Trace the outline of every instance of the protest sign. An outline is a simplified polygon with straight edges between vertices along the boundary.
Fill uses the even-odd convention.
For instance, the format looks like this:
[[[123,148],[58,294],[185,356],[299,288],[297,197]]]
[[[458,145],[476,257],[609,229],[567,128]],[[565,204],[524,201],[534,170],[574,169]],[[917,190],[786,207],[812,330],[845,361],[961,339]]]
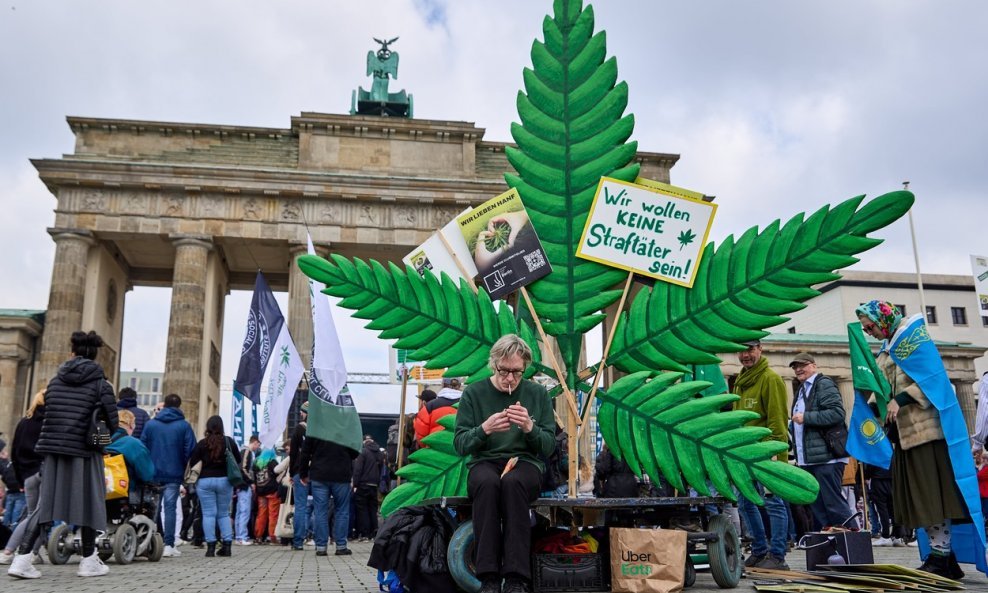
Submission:
[[[519,194],[514,188],[457,217],[457,222],[477,270],[480,285],[484,287],[493,300],[503,297],[550,273],[551,268]]]
[[[477,273],[476,267],[459,230],[459,226],[455,218],[437,231],[422,244],[403,258],[403,263],[411,266],[421,275],[427,270],[431,270],[438,278],[444,272],[454,279],[462,277],[472,279]],[[468,213],[472,210],[468,207],[460,215]]]
[[[692,287],[717,206],[702,200],[683,197],[672,192],[604,177],[600,182],[577,251],[578,257],[594,261],[686,287]]]

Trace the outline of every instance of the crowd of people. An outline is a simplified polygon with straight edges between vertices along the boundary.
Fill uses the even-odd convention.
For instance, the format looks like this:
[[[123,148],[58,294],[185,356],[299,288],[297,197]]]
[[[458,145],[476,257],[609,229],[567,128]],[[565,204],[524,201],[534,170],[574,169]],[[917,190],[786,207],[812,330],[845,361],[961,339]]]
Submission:
[[[151,415],[137,406],[135,390],[125,387],[115,393],[96,359],[103,342],[95,332],[79,332],[71,336],[71,355],[47,386],[35,395],[24,418],[19,421],[9,448],[0,440],[0,475],[4,484],[3,528],[6,541],[0,553],[0,564],[9,564],[8,575],[24,579],[40,578],[41,548],[51,526],[63,522],[78,532],[82,555],[77,574],[82,577],[102,576],[110,572],[97,549],[97,534],[107,532],[109,507],[103,455],[122,455],[127,472],[125,499],[144,501],[150,492],[158,511],[153,518],[163,540],[162,558],[180,557],[182,543],[204,549],[205,557],[230,557],[233,545],[276,544],[304,551],[306,544],[314,546],[316,556],[326,556],[331,528],[336,555],[349,555],[348,540],[370,541],[377,532],[378,498],[382,484],[387,489],[388,473],[384,449],[366,434],[360,452],[306,434],[307,401],[301,405],[301,421],[281,451],[262,447],[256,435],[242,448],[227,434],[221,416],[209,417],[200,440],[182,412],[182,398],[176,394],[166,395]],[[107,442],[93,441],[94,426],[103,426]],[[281,506],[287,503],[295,510],[286,518]]]
[[[201,440],[183,416],[180,396],[168,394],[152,417],[136,406],[134,390],[122,388],[116,396],[95,359],[102,340],[93,332],[72,335],[72,354],[46,389],[36,394],[25,417],[19,423],[8,455],[0,443],[0,472],[7,490],[3,523],[14,531],[0,557],[12,577],[38,578],[37,554],[46,527],[59,520],[79,529],[83,555],[78,575],[99,576],[108,572],[95,550],[95,533],[106,529],[102,452],[87,441],[95,411],[113,434],[107,450],[124,456],[133,489],[149,483],[160,489],[160,523],[165,557],[181,556],[178,546],[189,540],[209,557],[232,555],[232,545],[283,544],[302,551],[308,543],[318,556],[327,556],[331,539],[336,555],[351,555],[348,540],[371,540],[377,535],[378,497],[392,486],[398,452],[428,446],[443,417],[456,412],[453,445],[468,461],[467,492],[473,504],[477,573],[484,593],[522,593],[531,584],[529,504],[538,497],[565,493],[567,439],[558,426],[545,388],[522,378],[533,357],[528,345],[516,335],[504,336],[490,349],[491,378],[462,388],[458,380],[448,380],[438,394],[427,389],[401,448],[389,430],[388,452],[367,435],[359,452],[307,434],[307,401],[283,454],[262,446],[254,435],[243,449],[226,433],[220,416],[209,417]],[[955,579],[963,576],[951,545],[951,524],[970,518],[956,483],[939,411],[954,394],[932,394],[904,358],[893,356],[889,348],[910,324],[890,302],[870,301],[856,310],[863,332],[883,342],[876,363],[891,387],[883,425],[894,448],[890,468],[866,465],[860,473],[845,447],[848,414],[834,380],[819,372],[814,356],[803,351],[791,358],[793,396],[790,402],[783,378],[770,367],[758,340],[748,342],[738,356],[742,369],[733,382],[734,409],[755,412],[750,425],[765,427],[769,438],[788,444],[790,461],[812,475],[820,485],[818,498],[809,506],[792,505],[757,484],[760,506],[740,495],[732,517],[751,545],[744,566],[787,570],[786,553],[802,533],[832,529],[860,530],[862,514],[870,518],[875,545],[908,545],[915,529],[924,528],[932,549],[920,569]],[[580,494],[625,498],[643,494],[641,478],[604,446],[594,467],[580,466]],[[988,372],[981,383],[981,403],[972,444],[985,511],[988,507],[988,468],[981,456],[988,433]],[[280,523],[284,503],[295,507],[289,534]],[[659,483],[645,493],[668,495]]]

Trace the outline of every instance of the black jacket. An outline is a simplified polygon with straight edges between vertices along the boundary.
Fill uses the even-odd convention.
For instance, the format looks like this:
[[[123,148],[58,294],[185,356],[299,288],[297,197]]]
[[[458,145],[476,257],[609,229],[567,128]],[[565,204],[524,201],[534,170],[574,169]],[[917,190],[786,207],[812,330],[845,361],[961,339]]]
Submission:
[[[384,462],[380,447],[374,440],[370,441],[365,441],[363,447],[354,464],[353,469],[353,482],[354,486],[373,486],[376,488],[380,485],[381,471]]]
[[[299,474],[301,478],[322,482],[350,483],[353,475],[352,461],[358,456],[357,452],[336,443],[308,436],[303,445],[299,468]]]
[[[289,456],[289,474],[293,477],[299,474],[299,469],[302,450],[306,435],[306,422],[299,422],[295,429],[291,440],[291,444]]]
[[[37,445],[45,415],[45,408],[42,404],[35,408],[33,415],[29,418],[25,417],[20,420],[15,430],[11,446],[11,459],[18,478],[22,484],[30,477],[40,471],[44,456],[35,450]]]
[[[386,519],[378,532],[367,565],[382,571],[393,570],[408,591],[428,591],[432,593],[454,593],[458,590],[450,575],[447,560],[447,547],[454,530],[452,520],[447,511],[436,506],[409,506],[397,510]]]
[[[625,461],[615,457],[609,449],[603,449],[597,459],[595,466],[595,479],[603,483],[600,496],[604,498],[628,498],[637,497],[639,492],[637,477]]]
[[[92,412],[101,405],[111,434],[118,428],[118,417],[113,388],[105,378],[103,370],[99,364],[92,360],[77,356],[63,364],[48,385],[45,396],[45,417],[38,440],[36,451],[43,454],[54,454],[81,457],[89,456],[93,451],[86,446],[86,440],[92,421]]]

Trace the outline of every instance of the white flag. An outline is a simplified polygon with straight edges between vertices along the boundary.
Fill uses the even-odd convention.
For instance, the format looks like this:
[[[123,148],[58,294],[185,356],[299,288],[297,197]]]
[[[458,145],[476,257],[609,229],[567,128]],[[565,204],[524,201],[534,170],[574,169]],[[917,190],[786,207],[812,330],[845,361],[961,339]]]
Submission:
[[[347,374],[342,351],[328,299],[322,292],[324,285],[310,278],[310,292],[314,329],[312,364],[309,377],[309,412],[306,435],[316,438],[333,442],[358,451],[361,447],[362,435],[360,420],[346,385]],[[311,237],[307,237],[309,255],[315,255]]]
[[[261,416],[258,420],[258,435],[263,447],[274,446],[286,427],[288,413],[300,381],[304,373],[304,366],[291,337],[287,324],[283,324],[272,352],[269,367],[267,389],[262,399]]]

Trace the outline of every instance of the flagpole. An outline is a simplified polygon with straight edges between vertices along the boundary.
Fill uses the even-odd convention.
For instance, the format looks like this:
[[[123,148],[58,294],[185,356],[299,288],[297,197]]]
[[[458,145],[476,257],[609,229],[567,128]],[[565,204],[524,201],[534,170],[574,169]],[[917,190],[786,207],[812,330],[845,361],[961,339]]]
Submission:
[[[908,211],[908,217],[914,258],[917,278],[917,282],[921,311],[925,322],[927,319],[927,310],[926,306],[922,279],[916,238],[911,207]],[[910,181],[903,181],[903,189],[908,191]]]
[[[402,363],[401,369],[402,375],[402,383],[400,401],[398,440],[396,467],[399,471],[403,464],[403,458],[405,434],[405,426],[406,422],[405,415],[406,398],[407,390],[408,369],[406,363]],[[396,477],[396,484],[401,485],[401,477]]]
[[[863,511],[865,531],[870,533],[869,511],[868,502],[867,483],[865,479],[864,468],[864,463],[859,461],[858,465],[861,479],[863,503]]]

